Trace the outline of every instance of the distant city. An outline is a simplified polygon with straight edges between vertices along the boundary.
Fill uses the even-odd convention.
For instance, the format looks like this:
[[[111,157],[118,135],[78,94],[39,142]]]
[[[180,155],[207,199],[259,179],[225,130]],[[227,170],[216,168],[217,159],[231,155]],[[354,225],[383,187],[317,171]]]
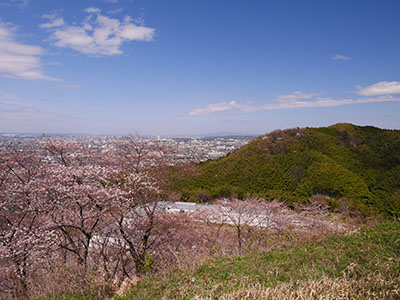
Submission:
[[[254,136],[216,136],[199,138],[179,137],[164,137],[158,136],[156,137],[139,137],[145,142],[155,142],[175,150],[173,160],[174,164],[196,162],[200,162],[221,157],[243,146],[256,137]],[[28,134],[0,133],[0,147],[11,143],[15,145],[22,145],[35,142],[41,139],[52,138],[62,138],[68,142],[77,143],[83,143],[94,149],[100,149],[105,152],[115,150],[115,141],[118,137],[112,136],[90,135],[76,135],[54,134],[50,135]]]

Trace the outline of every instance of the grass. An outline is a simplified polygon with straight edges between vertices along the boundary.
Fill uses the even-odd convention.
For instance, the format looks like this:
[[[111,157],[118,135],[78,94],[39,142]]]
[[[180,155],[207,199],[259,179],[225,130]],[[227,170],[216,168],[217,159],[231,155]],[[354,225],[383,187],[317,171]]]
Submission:
[[[355,279],[345,276],[337,280],[329,278],[324,278],[320,280],[310,280],[294,284],[282,283],[273,288],[263,287],[258,284],[240,289],[219,298],[222,300],[276,300],[283,299],[287,300],[318,299],[330,300],[351,299],[400,299],[398,278],[387,278],[379,274],[369,274],[361,279]]]
[[[141,280],[123,297],[102,294],[95,290],[60,294],[42,299],[76,300],[81,299],[116,299],[120,300],[147,299],[202,299],[206,300],[217,299],[229,300],[250,299],[286,299],[290,300],[315,299],[361,299],[365,300],[380,299],[400,299],[400,223],[390,222],[372,227],[365,227],[354,232],[326,237],[318,241],[297,245],[285,245],[276,250],[262,253],[254,253],[243,257],[219,258],[208,261],[197,268],[190,270],[174,269],[164,273]]]
[[[146,279],[138,283],[124,299],[244,299],[246,291],[253,291],[246,299],[306,299],[321,299],[316,297],[301,298],[304,293],[320,290],[321,295],[326,293],[326,299],[336,299],[331,297],[342,288],[349,290],[348,296],[341,296],[337,299],[358,299],[357,293],[361,293],[365,299],[381,299],[379,295],[385,295],[384,299],[399,299],[400,295],[400,223],[387,223],[372,228],[368,227],[353,235],[332,236],[322,241],[295,246],[287,246],[282,249],[265,253],[257,253],[239,258],[223,258],[210,261],[193,270],[173,270],[164,274]],[[281,294],[283,298],[267,298],[275,293]],[[293,298],[296,293],[299,298]]]

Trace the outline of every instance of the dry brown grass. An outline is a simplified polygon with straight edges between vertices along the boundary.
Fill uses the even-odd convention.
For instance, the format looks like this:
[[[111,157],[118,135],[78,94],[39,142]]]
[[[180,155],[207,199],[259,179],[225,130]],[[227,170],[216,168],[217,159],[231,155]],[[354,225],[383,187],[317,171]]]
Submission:
[[[51,298],[63,293],[73,293],[80,297],[84,298],[89,295],[98,299],[104,299],[112,293],[111,286],[112,283],[104,281],[102,274],[96,273],[88,274],[77,265],[71,265],[68,267],[64,265],[64,266],[55,267],[40,274],[29,284],[29,297],[32,299],[36,299],[45,296]]]
[[[338,279],[324,278],[320,280],[309,280],[304,282],[290,283],[282,283],[273,288],[269,287],[263,287],[259,284],[243,287],[231,293],[221,296],[219,300],[278,300],[282,299],[289,300],[309,300],[313,299],[324,300],[347,300],[354,299],[367,300],[380,299],[391,300],[400,299],[400,277],[394,277],[388,278],[381,274],[368,274],[360,278],[351,278],[351,276],[346,276]],[[210,300],[216,298],[207,298],[195,297],[196,300]]]

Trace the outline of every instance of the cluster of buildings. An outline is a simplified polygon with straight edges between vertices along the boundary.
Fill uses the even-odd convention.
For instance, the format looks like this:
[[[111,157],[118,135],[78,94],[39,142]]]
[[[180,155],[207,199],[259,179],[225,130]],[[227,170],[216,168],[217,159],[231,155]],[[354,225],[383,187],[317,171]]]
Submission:
[[[176,151],[175,158],[178,163],[197,162],[205,161],[211,159],[215,159],[223,156],[245,145],[254,137],[246,136],[228,136],[226,137],[191,138],[162,138],[158,139],[160,143],[177,150]]]
[[[175,150],[169,154],[173,162],[178,163],[200,162],[221,157],[247,144],[255,136],[231,136],[217,137],[195,138],[166,138],[158,136],[159,137],[139,137],[141,143],[157,144]],[[73,143],[83,143],[94,149],[99,149],[104,152],[116,150],[116,140],[122,137],[105,136],[73,135],[53,135],[49,136],[29,134],[0,134],[0,147],[11,144],[17,145],[21,145],[34,142],[40,139],[53,138],[63,138],[65,141]]]

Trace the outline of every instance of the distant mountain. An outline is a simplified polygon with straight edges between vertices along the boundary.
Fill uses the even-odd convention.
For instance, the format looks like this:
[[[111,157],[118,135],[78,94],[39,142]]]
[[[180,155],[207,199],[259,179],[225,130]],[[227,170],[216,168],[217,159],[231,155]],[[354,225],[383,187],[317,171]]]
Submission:
[[[178,175],[180,171],[176,170],[171,178],[175,178],[169,187],[169,191],[178,191],[187,199],[194,199],[199,192],[205,190],[214,198],[235,195],[242,197],[253,195],[262,196],[270,199],[279,197],[290,203],[306,203],[312,195],[319,194],[329,196],[333,206],[346,202],[353,208],[368,214],[377,211],[393,216],[400,216],[400,130],[385,130],[370,126],[357,126],[350,124],[340,123],[328,127],[280,130],[258,137],[248,144],[223,158],[198,164],[194,168],[189,174],[184,177]]]
[[[181,137],[192,138],[199,138],[201,139],[208,138],[225,137],[223,138],[230,137],[238,137],[253,138],[258,136],[254,134],[243,133],[223,132],[216,132],[214,133],[197,134],[187,135],[173,135],[169,137],[172,137],[177,138]]]

